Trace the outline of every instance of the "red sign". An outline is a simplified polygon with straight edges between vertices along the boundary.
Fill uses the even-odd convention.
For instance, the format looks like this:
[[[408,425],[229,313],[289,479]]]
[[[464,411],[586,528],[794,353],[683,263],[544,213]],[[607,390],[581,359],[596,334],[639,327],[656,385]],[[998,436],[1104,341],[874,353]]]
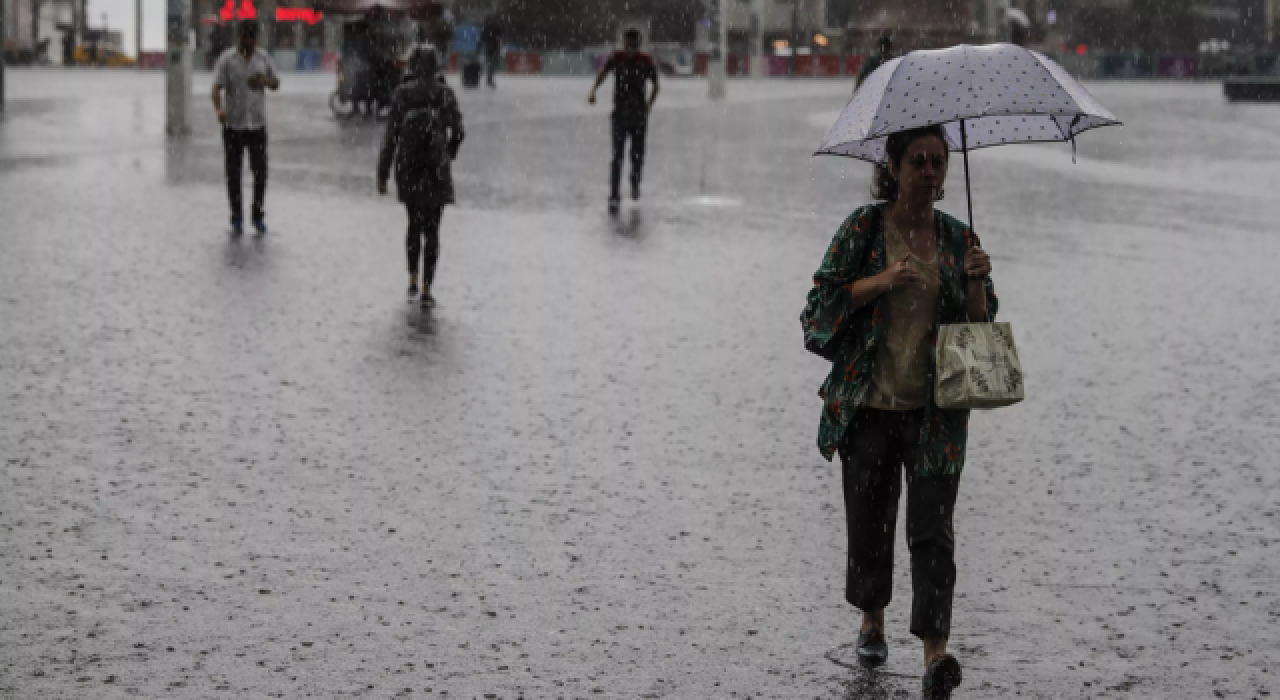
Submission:
[[[166,60],[166,53],[162,51],[143,51],[140,56],[138,62],[140,67],[146,69],[164,69]]]
[[[239,9],[236,8],[236,0],[226,0],[218,13],[221,21],[232,21],[233,19],[248,20],[256,19],[258,15],[256,8],[252,0],[239,0]],[[323,13],[309,8],[278,7],[275,11],[275,20],[283,22],[300,21],[313,25],[323,19]]]
[[[257,19],[257,12],[252,0],[241,0],[238,12],[236,6],[236,0],[225,0],[225,1],[219,13],[220,18],[224,21],[230,21],[233,19]]]
[[[750,71],[750,57],[729,54],[726,69],[726,74],[730,76],[749,75]]]
[[[505,57],[505,71],[512,74],[530,74],[541,73],[541,55],[535,52],[509,52]]]
[[[859,75],[862,67],[865,61],[865,57],[860,55],[847,55],[845,58],[845,75],[855,76]]]
[[[833,55],[809,55],[795,57],[794,70],[796,76],[824,77],[833,77],[841,75],[841,61],[839,56]]]
[[[313,25],[323,19],[323,13],[307,8],[294,8],[282,7],[276,9],[276,21],[302,21],[309,25]]]

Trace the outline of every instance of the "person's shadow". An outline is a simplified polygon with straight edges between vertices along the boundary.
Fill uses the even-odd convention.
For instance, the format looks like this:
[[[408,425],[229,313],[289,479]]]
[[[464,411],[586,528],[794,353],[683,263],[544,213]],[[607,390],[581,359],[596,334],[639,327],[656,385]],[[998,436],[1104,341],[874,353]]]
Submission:
[[[611,226],[614,234],[626,238],[637,239],[641,237],[644,231],[644,223],[642,213],[638,208],[632,208],[624,212],[611,217]]]
[[[416,299],[405,305],[403,318],[407,327],[413,331],[412,338],[416,341],[424,340],[429,336],[436,336],[439,330],[439,323],[434,314],[434,309],[421,307]]]
[[[266,250],[265,236],[254,233],[235,234],[229,232],[227,246],[225,250],[225,261],[228,267],[243,269],[260,266],[264,261]]]
[[[839,680],[842,696],[846,700],[902,700],[919,698],[918,692],[910,692],[908,679],[901,678],[899,674],[864,668],[852,660],[854,651],[852,644],[847,644],[828,651],[824,656],[832,663],[849,670],[848,674]]]

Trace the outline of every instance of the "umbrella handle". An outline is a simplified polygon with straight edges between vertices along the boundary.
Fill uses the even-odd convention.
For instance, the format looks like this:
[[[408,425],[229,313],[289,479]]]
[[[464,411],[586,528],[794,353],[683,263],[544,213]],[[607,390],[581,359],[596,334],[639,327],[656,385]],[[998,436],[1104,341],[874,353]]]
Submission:
[[[971,230],[975,229],[973,218],[973,212],[970,181],[970,170],[967,147],[967,137],[966,133],[965,120],[961,118],[960,123],[961,138],[966,182],[966,195],[968,210],[968,219]]]

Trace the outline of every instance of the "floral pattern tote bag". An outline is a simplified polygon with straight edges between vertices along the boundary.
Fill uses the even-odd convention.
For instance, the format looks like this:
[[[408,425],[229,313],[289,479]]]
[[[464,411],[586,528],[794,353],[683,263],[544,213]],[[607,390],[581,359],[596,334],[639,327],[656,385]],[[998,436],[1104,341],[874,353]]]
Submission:
[[[940,326],[936,343],[935,402],[940,409],[991,409],[1011,405],[1024,399],[1023,375],[1010,323],[966,323],[962,324],[945,324]]]

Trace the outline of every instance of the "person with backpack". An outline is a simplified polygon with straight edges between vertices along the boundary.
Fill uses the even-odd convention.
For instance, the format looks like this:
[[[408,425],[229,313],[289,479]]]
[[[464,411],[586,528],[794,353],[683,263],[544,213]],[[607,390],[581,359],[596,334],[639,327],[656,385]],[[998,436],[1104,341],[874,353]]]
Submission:
[[[439,54],[431,44],[416,45],[410,52],[407,61],[408,81],[396,89],[377,166],[377,187],[379,194],[387,194],[387,181],[394,163],[398,195],[409,213],[406,243],[409,277],[408,293],[411,300],[420,293],[420,304],[424,309],[435,305],[431,290],[439,253],[439,229],[444,206],[455,202],[450,163],[455,159],[464,136],[461,114],[455,94],[438,76],[440,69]],[[418,275],[421,255],[422,277]]]

